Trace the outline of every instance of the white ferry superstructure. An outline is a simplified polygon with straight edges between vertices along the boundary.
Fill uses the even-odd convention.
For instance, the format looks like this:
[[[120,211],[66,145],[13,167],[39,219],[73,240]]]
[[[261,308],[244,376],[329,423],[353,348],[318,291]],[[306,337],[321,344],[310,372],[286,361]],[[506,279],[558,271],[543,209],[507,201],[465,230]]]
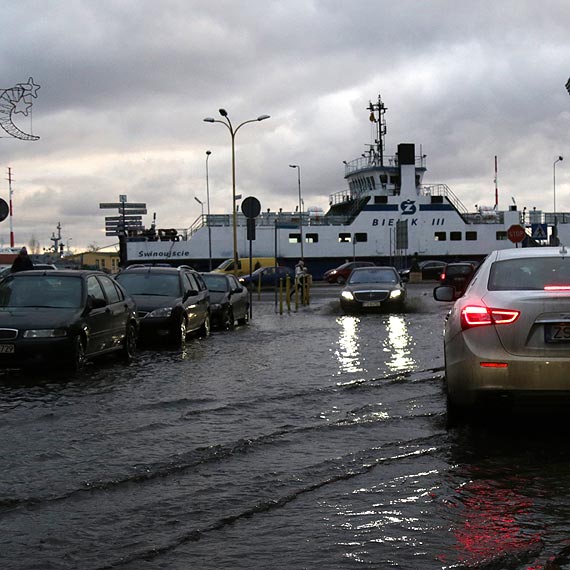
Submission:
[[[530,239],[531,223],[553,222],[552,216],[541,212],[520,212],[515,205],[499,211],[497,203],[492,207],[480,207],[470,213],[446,184],[422,184],[426,170],[425,155],[416,155],[415,145],[410,143],[399,144],[397,154],[389,156],[384,155],[385,107],[379,95],[377,102],[369,104],[370,120],[376,124],[376,138],[361,157],[344,163],[347,188],[330,196],[328,211],[313,209],[300,212],[262,211],[255,221],[255,240],[250,242],[253,257],[276,257],[281,264],[292,265],[302,257],[315,275],[349,259],[369,260],[381,264],[401,264],[401,259],[474,259],[483,257],[493,250],[521,246],[508,240],[508,228],[519,224],[528,229],[527,243]],[[205,271],[212,259],[215,266],[223,260],[233,258],[233,219],[231,214],[203,214],[188,230],[137,230],[131,233],[126,245],[127,263],[156,262],[187,263]],[[247,237],[247,218],[239,211],[236,218],[238,257],[243,258],[250,256],[250,243]],[[559,222],[570,222],[568,215],[558,214]],[[566,232],[559,224],[559,236]]]

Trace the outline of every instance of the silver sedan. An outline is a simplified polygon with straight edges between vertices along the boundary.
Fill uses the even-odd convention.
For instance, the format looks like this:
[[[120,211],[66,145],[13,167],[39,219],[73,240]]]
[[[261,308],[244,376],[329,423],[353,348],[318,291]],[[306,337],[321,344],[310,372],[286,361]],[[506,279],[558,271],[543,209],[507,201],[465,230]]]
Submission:
[[[448,418],[453,422],[476,405],[492,400],[505,403],[509,406],[524,402],[557,402],[561,396],[570,396],[570,254],[563,246],[510,249],[492,252],[480,266],[463,295],[458,298],[452,287],[443,286],[434,288],[434,299],[441,301],[455,301],[446,319],[444,335],[445,370],[448,406]]]

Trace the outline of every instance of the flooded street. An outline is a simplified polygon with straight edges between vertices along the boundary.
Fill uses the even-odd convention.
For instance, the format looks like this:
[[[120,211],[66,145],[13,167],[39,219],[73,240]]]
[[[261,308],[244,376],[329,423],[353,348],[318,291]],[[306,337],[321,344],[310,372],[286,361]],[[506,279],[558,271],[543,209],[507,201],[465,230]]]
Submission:
[[[141,350],[133,365],[124,366],[112,358],[90,366],[76,378],[7,373],[0,376],[0,436],[2,443],[0,497],[0,559],[7,570],[198,569],[428,569],[459,568],[547,570],[570,567],[570,454],[567,431],[539,425],[531,418],[522,425],[446,428],[443,377],[442,327],[448,306],[432,300],[431,285],[410,285],[408,310],[404,313],[345,316],[339,311],[337,286],[315,287],[311,305],[290,313],[277,314],[272,293],[255,296],[252,324],[188,341],[183,351],[157,347]]]

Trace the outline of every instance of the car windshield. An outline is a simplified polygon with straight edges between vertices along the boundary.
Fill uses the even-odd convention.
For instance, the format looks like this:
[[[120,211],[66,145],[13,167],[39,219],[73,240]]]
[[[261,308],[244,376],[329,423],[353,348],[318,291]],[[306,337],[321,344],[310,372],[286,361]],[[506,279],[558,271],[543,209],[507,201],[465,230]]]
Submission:
[[[488,290],[543,290],[548,287],[570,287],[570,257],[549,257],[539,258],[528,258],[511,259],[495,262],[491,268],[488,285]]]
[[[225,292],[229,290],[229,284],[227,279],[225,275],[205,274],[201,274],[204,280],[209,291],[216,292]]]
[[[398,283],[398,277],[395,271],[389,268],[383,269],[371,268],[369,269],[362,269],[354,270],[350,275],[348,283],[350,284],[367,283]]]
[[[6,279],[0,283],[0,307],[4,308],[21,307],[75,308],[80,308],[82,301],[82,282],[80,278],[71,276],[57,277],[51,275],[32,275],[26,276],[21,274]]]
[[[146,272],[142,273],[131,273],[127,272],[117,276],[117,279],[130,295],[145,295],[156,296],[181,297],[179,274],[155,273]]]

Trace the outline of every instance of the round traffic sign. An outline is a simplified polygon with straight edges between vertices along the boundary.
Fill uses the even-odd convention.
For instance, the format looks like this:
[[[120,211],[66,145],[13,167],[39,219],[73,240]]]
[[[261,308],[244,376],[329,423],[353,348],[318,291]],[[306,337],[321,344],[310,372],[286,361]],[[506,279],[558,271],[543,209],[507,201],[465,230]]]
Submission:
[[[0,222],[5,220],[8,217],[9,213],[9,207],[8,203],[4,200],[0,198]]]
[[[526,235],[525,229],[521,225],[515,224],[509,227],[507,231],[507,237],[511,242],[516,243],[522,242]]]
[[[248,218],[254,218],[258,216],[261,210],[261,205],[258,199],[254,197],[246,197],[242,202],[241,206],[243,214]]]

